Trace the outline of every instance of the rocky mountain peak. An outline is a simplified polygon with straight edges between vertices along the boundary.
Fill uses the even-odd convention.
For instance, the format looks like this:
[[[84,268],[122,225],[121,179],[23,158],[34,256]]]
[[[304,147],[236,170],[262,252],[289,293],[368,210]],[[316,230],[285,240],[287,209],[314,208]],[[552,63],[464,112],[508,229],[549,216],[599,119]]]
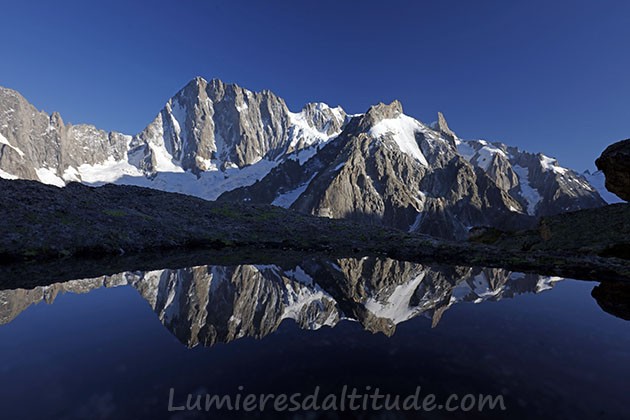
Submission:
[[[304,106],[300,113],[305,121],[316,130],[327,135],[332,135],[341,131],[346,118],[346,114],[342,107],[339,106],[332,108],[326,104],[321,102],[316,102],[312,103],[309,103]]]
[[[457,137],[453,131],[449,128],[447,121],[442,112],[438,112],[438,118],[437,123],[435,128],[443,135],[452,140],[453,140]]]
[[[397,118],[403,114],[403,110],[401,102],[397,100],[393,100],[390,104],[380,103],[369,108],[362,118],[360,124],[360,128],[363,130],[368,130],[382,120]]]
[[[0,103],[5,104],[13,104],[19,102],[28,103],[26,99],[18,92],[12,89],[3,87],[0,86]]]
[[[252,92],[235,84],[229,84],[215,78],[208,82],[198,76],[190,82],[172,98],[149,126],[135,138],[134,144],[146,145],[139,160],[146,163],[143,168],[153,174],[167,169],[171,172],[191,171],[196,174],[210,170],[246,167],[263,159],[274,159],[287,148],[290,121],[288,108],[283,100],[269,92]]]
[[[197,76],[189,81],[185,86],[178,91],[178,94],[182,92],[192,92],[205,90],[209,83],[203,78],[199,76]]]
[[[4,121],[4,119],[19,121],[22,116],[33,115],[37,114],[40,112],[31,104],[18,92],[12,89],[0,87],[0,111],[5,115],[0,116],[0,121]]]
[[[440,112],[437,122],[430,127],[405,114],[399,101],[372,106],[365,114],[349,119],[341,107],[332,107],[320,102],[308,103],[298,112],[291,112],[283,99],[268,91],[255,92],[221,80],[196,77],[175,94],[142,132],[132,137],[117,133],[108,133],[93,126],[64,124],[60,115],[41,112],[14,91],[0,87],[0,177],[32,179],[61,187],[72,181],[95,185],[106,183],[133,184],[207,198],[269,203],[320,216],[349,218],[360,222],[380,224],[447,237],[465,237],[470,226],[523,227],[540,216],[602,205],[602,201],[587,181],[546,156],[523,153],[500,144],[479,140],[458,140]]]
[[[193,83],[193,82],[199,86],[203,86],[207,85],[208,82],[202,77],[201,76],[197,76],[189,83]]]
[[[53,112],[50,117],[50,123],[52,127],[60,128],[64,126],[64,124],[63,120],[61,116],[58,112]]]

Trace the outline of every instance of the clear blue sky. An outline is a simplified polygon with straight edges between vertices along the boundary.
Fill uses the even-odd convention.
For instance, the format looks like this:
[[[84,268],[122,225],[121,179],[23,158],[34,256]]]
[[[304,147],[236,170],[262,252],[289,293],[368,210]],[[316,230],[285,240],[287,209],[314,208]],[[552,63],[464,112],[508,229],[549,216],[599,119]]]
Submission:
[[[218,78],[255,90],[270,89],[285,99],[294,111],[310,100],[342,105],[350,113],[364,112],[372,103],[401,99],[406,113],[428,123],[434,120],[437,111],[444,112],[452,128],[463,138],[487,138],[558,157],[562,164],[582,170],[588,168],[607,144],[630,136],[630,1],[617,1],[371,1],[327,0],[305,1],[174,0],[47,1],[4,1],[0,13],[0,85],[18,90],[40,109],[60,112],[65,121],[92,123],[104,129],[136,133],[152,120],[168,98],[195,76]]]

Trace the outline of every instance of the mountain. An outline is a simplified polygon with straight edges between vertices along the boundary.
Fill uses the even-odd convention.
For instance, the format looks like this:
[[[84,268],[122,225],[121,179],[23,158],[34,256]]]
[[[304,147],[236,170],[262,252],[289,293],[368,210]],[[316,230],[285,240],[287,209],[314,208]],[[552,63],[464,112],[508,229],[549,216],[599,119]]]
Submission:
[[[76,179],[79,175],[76,169],[80,167],[95,167],[109,161],[123,161],[127,158],[128,144],[132,138],[119,133],[109,133],[88,125],[77,125],[65,124],[58,112],[51,115],[39,111],[18,93],[10,89],[0,88],[0,174],[4,178],[13,179],[17,178],[39,180],[45,183],[56,185],[65,185],[64,180]]]
[[[65,124],[57,112],[51,115],[38,111],[17,92],[0,88],[0,177],[30,179],[59,186],[75,180],[92,186],[110,183],[137,185],[213,199],[226,190],[255,182],[287,155],[304,159],[313,145],[324,142],[340,132],[346,114],[341,108],[332,108],[320,103],[307,104],[300,113],[291,113],[282,99],[268,91],[256,93],[216,80],[208,82],[197,77],[170,99],[154,120],[140,133],[134,136],[106,132],[91,126]]]
[[[490,143],[483,140],[463,141],[449,129],[441,113],[437,125],[430,127],[404,114],[400,102],[387,105],[380,104],[369,109],[366,114],[352,118],[339,136],[326,143],[316,155],[302,165],[290,160],[281,163],[257,183],[222,194],[218,200],[240,200],[259,203],[269,203],[324,217],[345,218],[366,223],[384,224],[405,230],[426,233],[436,236],[464,238],[472,226],[484,225],[510,229],[532,226],[538,218],[563,212],[601,206],[606,203],[581,175],[558,165],[556,160],[541,154],[533,154],[499,143]]]
[[[76,280],[28,290],[21,289],[0,291],[0,325],[9,323],[31,305],[44,301],[51,304],[59,293],[84,293],[103,287],[132,286],[147,301],[163,325],[188,347],[228,342],[244,337],[261,338],[275,331],[284,320],[291,319],[304,329],[312,330],[327,326],[334,326],[342,320],[357,320],[366,330],[392,335],[398,324],[418,316],[429,318],[435,328],[446,310],[457,303],[495,301],[528,293],[538,293],[551,288],[560,278],[517,273],[501,269],[487,269],[467,267],[432,266],[373,257],[328,260],[313,257],[290,269],[274,265],[200,266],[174,270],[168,269],[143,272],[128,272],[86,280]]]
[[[252,92],[233,84],[195,78],[173,97],[143,131],[133,136],[99,130],[93,126],[65,124],[57,113],[50,115],[37,110],[15,91],[0,88],[0,177],[32,179],[59,186],[75,180],[92,186],[110,183],[136,185],[197,196],[202,198],[272,204],[319,216],[351,219],[362,223],[379,224],[446,237],[465,238],[472,226],[484,225],[502,228],[523,228],[532,226],[539,217],[574,210],[601,206],[605,203],[594,188],[581,176],[543,155],[527,153],[500,143],[491,143],[481,140],[465,141],[456,137],[441,112],[435,125],[426,125],[404,114],[400,102],[373,106],[364,114],[348,116],[342,108],[319,103],[308,104],[298,113],[291,112],[282,99],[268,91]]]

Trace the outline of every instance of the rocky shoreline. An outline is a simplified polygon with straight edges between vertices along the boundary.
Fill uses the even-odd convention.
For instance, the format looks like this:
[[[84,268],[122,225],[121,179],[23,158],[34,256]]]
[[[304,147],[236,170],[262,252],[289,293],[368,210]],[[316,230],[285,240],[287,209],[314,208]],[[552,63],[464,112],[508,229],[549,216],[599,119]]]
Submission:
[[[0,180],[0,206],[3,216],[0,225],[0,287],[16,287],[16,283],[34,285],[65,278],[78,278],[125,270],[188,266],[192,257],[198,263],[212,261],[217,258],[231,258],[235,261],[279,260],[293,253],[319,253],[338,256],[382,255],[408,261],[507,268],[512,270],[600,281],[630,281],[630,261],[596,251],[603,247],[607,250],[614,243],[600,244],[591,250],[577,242],[564,248],[553,242],[553,248],[541,246],[515,246],[506,234],[493,243],[447,241],[373,225],[361,225],[342,220],[314,217],[272,206],[211,202],[184,195],[137,187],[108,185],[96,188],[75,184],[60,188],[23,180]],[[622,224],[629,205],[622,204],[584,212],[597,212],[618,209],[623,213],[620,220]],[[540,237],[540,243],[546,242],[540,229],[515,236]],[[606,240],[605,226],[590,226],[599,232],[598,241]],[[598,222],[606,224],[609,218],[605,217]],[[615,236],[608,241],[619,241]]]

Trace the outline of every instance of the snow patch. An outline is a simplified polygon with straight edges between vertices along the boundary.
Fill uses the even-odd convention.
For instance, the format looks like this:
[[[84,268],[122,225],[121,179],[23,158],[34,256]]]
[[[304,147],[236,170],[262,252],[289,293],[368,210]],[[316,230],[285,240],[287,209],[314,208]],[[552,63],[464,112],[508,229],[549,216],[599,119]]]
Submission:
[[[239,168],[235,165],[223,171],[209,171],[200,173],[199,178],[191,172],[177,173],[158,173],[154,179],[150,181],[150,187],[170,192],[176,192],[194,196],[210,200],[216,200],[224,191],[230,191],[237,188],[251,185],[269,173],[278,163],[264,159],[255,164]]]
[[[314,282],[313,278],[305,272],[301,266],[296,266],[295,270],[291,270],[284,272],[287,276],[291,277],[299,282],[308,286],[313,286]]]
[[[48,168],[40,168],[36,169],[36,173],[40,181],[45,184],[53,185],[59,187],[64,187],[65,183],[63,179],[57,176],[55,170]]]
[[[301,142],[303,146],[310,146],[326,142],[332,138],[337,136],[339,132],[330,135],[325,132],[320,131],[310,125],[303,112],[297,113],[289,112],[289,117],[291,125],[292,125],[290,134],[291,138],[289,145],[289,148],[296,148]]]
[[[493,289],[486,275],[482,272],[474,277],[472,281],[474,287],[473,291],[477,297],[483,300],[490,298],[496,297],[502,292],[502,288]]]
[[[500,149],[490,145],[486,145],[477,151],[477,165],[485,171],[488,170],[493,160],[495,155],[500,155],[507,158],[506,154]]]
[[[149,181],[139,169],[125,161],[116,161],[113,157],[109,157],[106,161],[94,165],[84,164],[77,168],[78,176],[82,182],[94,185],[101,185],[107,183],[115,183],[123,177],[138,177],[146,181],[141,183],[150,186]],[[67,169],[64,175],[64,179],[68,171]]]
[[[461,141],[456,139],[457,152],[468,161],[474,164],[487,172],[496,154],[508,159],[508,155],[500,148],[495,146],[484,140]],[[481,145],[481,147],[476,148],[475,145]]]
[[[175,173],[180,172],[184,172],[183,168],[175,164],[172,155],[167,151],[165,147],[161,146],[151,143],[149,143],[149,147],[150,147],[153,153],[155,160],[155,165],[154,167],[157,172],[171,172]]]
[[[0,178],[11,180],[19,179],[18,178],[18,177],[14,175],[8,173],[0,169]]]
[[[541,154],[540,162],[544,171],[551,171],[555,173],[563,175],[568,172],[568,169],[559,166],[557,160]]]
[[[410,307],[410,301],[425,275],[424,271],[408,282],[398,285],[386,299],[384,303],[377,298],[372,297],[367,300],[364,306],[369,311],[379,318],[384,318],[392,320],[396,324],[407,320],[414,316],[418,308]]]
[[[22,151],[18,148],[11,145],[6,137],[4,137],[0,132],[0,144],[3,144],[7,146],[17,152],[20,156],[20,157],[24,157],[24,152]]]
[[[542,197],[536,189],[532,188],[529,182],[529,172],[528,168],[522,167],[517,165],[513,165],[513,170],[518,175],[521,192],[521,196],[526,200],[527,204],[527,211],[529,215],[535,215],[536,206],[542,201]]]
[[[66,182],[81,182],[81,179],[79,171],[76,168],[72,167],[67,167],[62,176],[62,179]]]
[[[295,270],[286,272],[288,279],[295,280],[292,282],[285,282],[285,292],[283,298],[287,302],[280,319],[291,319],[304,322],[305,321],[309,329],[318,329],[325,325],[332,326],[336,323],[338,312],[334,309],[325,320],[319,322],[311,317],[304,309],[312,305],[316,305],[323,310],[325,302],[335,302],[333,298],[318,285],[313,283],[313,279],[298,266]],[[304,319],[305,316],[309,318]]]
[[[318,145],[321,145],[326,143],[330,140],[325,141],[317,144],[317,145],[313,145],[302,148],[288,155],[287,154],[287,159],[293,160],[298,162],[301,166],[312,157],[317,154],[317,149]]]
[[[467,142],[459,140],[455,140],[456,144],[458,153],[463,156],[466,160],[470,162],[474,156],[476,152],[474,148]]]
[[[555,283],[564,280],[564,278],[560,277],[556,277],[540,276],[540,277],[537,282],[536,289],[536,293],[543,292],[541,291],[549,290],[553,288]]]
[[[403,114],[398,117],[391,119],[385,119],[377,123],[369,130],[368,134],[375,138],[380,138],[386,135],[391,134],[401,151],[417,160],[424,166],[428,166],[428,163],[419,146],[415,136],[416,132],[422,132],[424,127],[416,120]]]
[[[289,208],[299,197],[308,187],[310,183],[316,175],[315,173],[306,183],[301,185],[297,188],[288,192],[278,195],[271,204],[277,206],[285,208]]]

